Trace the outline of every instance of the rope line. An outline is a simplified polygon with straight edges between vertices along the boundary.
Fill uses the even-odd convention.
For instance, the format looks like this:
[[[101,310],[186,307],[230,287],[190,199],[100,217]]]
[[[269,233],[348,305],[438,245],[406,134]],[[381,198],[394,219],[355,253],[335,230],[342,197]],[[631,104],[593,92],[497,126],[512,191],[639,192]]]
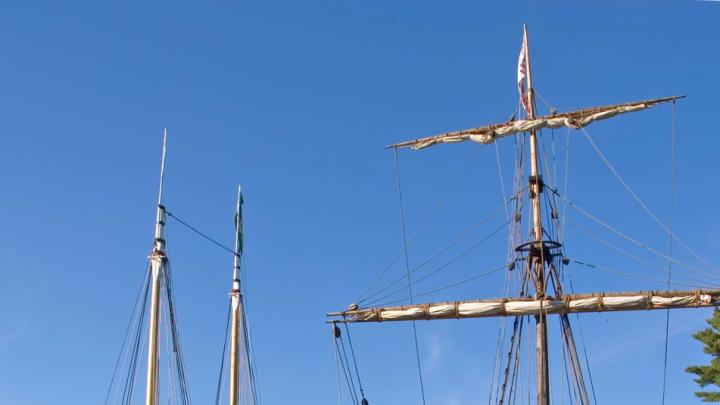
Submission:
[[[606,165],[619,181],[625,189],[652,219],[676,241],[692,255],[709,268],[717,271],[717,269],[704,258],[697,253],[681,240],[656,216],[629,186],[612,165],[596,144],[583,126],[580,128],[592,146]]]
[[[335,369],[336,369],[336,379],[337,389],[338,405],[342,405],[342,392],[340,380],[339,360],[338,358],[339,356],[336,339],[336,333],[335,331],[337,327],[335,323],[331,325],[333,332],[332,337],[333,345]]]
[[[589,357],[587,353],[587,346],[586,346],[579,315],[577,312],[575,315],[578,326],[584,358],[588,374],[593,400],[595,403],[597,405],[598,403],[593,379],[590,366]],[[571,292],[574,293],[575,292],[573,283],[572,278],[568,271],[568,279],[570,286]]]
[[[563,193],[566,197],[569,195],[568,188],[569,170],[570,148],[570,129],[568,128],[566,133],[565,168],[564,182]],[[561,225],[559,231],[559,242],[562,243],[565,238],[565,233],[567,213],[567,203],[563,204],[562,220]]]
[[[668,256],[644,243],[637,240],[631,237],[608,224],[581,207],[557,193],[557,190],[550,190],[554,193],[569,206],[575,209],[582,214],[618,236],[658,256],[671,261],[676,264],[691,270],[696,271],[707,276],[720,280],[720,276],[708,272]]]
[[[224,341],[220,365],[220,369],[217,384],[215,400],[215,405],[219,405],[222,386],[224,379],[225,361],[227,350],[228,337],[231,315],[231,307],[229,303],[228,307],[225,332],[223,336],[224,336]]]
[[[585,228],[573,222],[572,221],[572,226],[589,236],[610,248],[620,253],[636,260],[644,263],[654,268],[660,270],[664,270],[660,266],[650,261],[633,254],[617,246],[597,235],[596,235]],[[706,283],[706,281],[702,280],[683,274],[682,277],[687,279],[693,281],[701,283]]]
[[[506,265],[503,265],[494,269],[484,272],[463,280],[441,287],[428,291],[420,293],[414,294],[414,298],[431,295],[438,292],[459,286],[460,285],[482,278],[495,273],[506,268]],[[372,305],[375,307],[384,307],[393,304],[404,302],[405,298],[395,300],[383,302],[383,303]]]
[[[403,242],[404,255],[408,286],[409,299],[411,304],[413,303],[413,298],[410,267],[409,263],[408,246],[405,228],[405,222],[403,202],[398,150],[395,147],[394,153],[396,168],[396,173],[401,221],[401,227]],[[420,356],[417,332],[415,321],[413,319],[412,325],[415,348],[419,381],[420,385],[422,402],[425,405],[426,403]]]
[[[491,216],[484,219],[471,227],[458,237],[452,241],[446,246],[434,254],[417,266],[410,270],[410,274],[413,274],[443,254],[456,245],[491,219],[501,211],[503,207],[499,207]],[[404,276],[400,276],[382,288],[369,295],[363,300],[358,302],[358,305],[370,300],[370,302],[377,301],[377,298],[372,300],[370,299],[396,285],[408,277]],[[483,242],[489,238],[486,237],[476,244],[470,249],[459,256],[463,256],[479,246]],[[498,229],[492,232],[491,236],[503,229],[510,221],[509,219]],[[446,265],[439,267],[442,268],[446,267]],[[457,259],[455,259],[450,262],[453,262]],[[435,273],[436,271],[431,272]]]
[[[167,216],[171,217],[190,230],[195,233],[207,240],[218,247],[228,252],[234,256],[242,257],[240,254],[236,254],[234,250],[224,245],[208,235],[199,230],[180,218],[168,211],[166,211]]]
[[[614,269],[603,266],[596,265],[583,262],[575,260],[573,262],[589,268],[595,269],[603,271],[636,278],[665,284],[668,281],[661,279],[649,277],[634,273]],[[717,288],[716,286],[710,285],[700,285],[687,283],[675,282],[671,282],[672,285],[675,285],[688,287],[704,289],[711,288]]]
[[[471,165],[480,153],[482,145],[478,145],[475,151],[458,174],[449,188],[441,198],[423,223],[407,242],[411,244],[418,237],[419,237],[432,220],[444,203],[448,196],[452,193]],[[403,255],[402,249],[396,256],[383,270],[364,292],[356,299],[356,302],[361,302],[365,296],[385,275]]]
[[[676,103],[673,99],[672,106],[672,120],[671,143],[671,168],[670,191],[670,209],[669,222],[668,226],[670,234],[668,249],[668,255],[670,259],[668,262],[668,286],[670,288],[672,271],[672,256],[673,240],[672,235],[674,211],[675,182],[676,172]],[[669,308],[666,312],[665,337],[664,356],[663,378],[662,391],[662,399],[661,404],[664,405],[666,397],[667,367],[668,363],[669,335],[670,312]]]
[[[504,223],[491,233],[469,248],[454,257],[447,262],[437,267],[428,273],[410,283],[409,287],[423,281],[451,265],[477,248],[504,228],[507,223]],[[406,287],[401,287],[393,291],[369,302],[365,305],[371,305],[403,291]]]
[[[350,375],[349,364],[347,368],[345,362],[343,359],[343,354],[340,349],[337,342],[339,339],[341,344],[343,343],[339,330],[335,324],[333,324],[334,342],[336,354],[342,368],[349,394],[354,404],[358,404],[357,396],[351,374]],[[342,347],[344,352],[344,344]]]
[[[171,269],[169,261],[165,260],[165,275],[163,279],[165,283],[165,287],[167,299],[168,316],[170,323],[171,338],[173,347],[174,357],[178,382],[180,386],[180,392],[182,403],[187,405],[191,403],[190,399],[189,386],[187,379],[182,347],[179,334],[179,326],[176,314],[175,307],[174,295],[172,286]]]
[[[350,378],[350,385],[352,388],[353,397],[356,404],[358,402],[357,392],[355,386],[354,378],[352,378],[352,371],[350,368],[351,366],[347,356],[347,352],[344,343],[344,341],[341,337],[340,341],[340,345],[343,358],[345,363],[346,363],[348,371],[348,374]]]
[[[347,337],[349,344],[355,370],[355,374],[358,381],[358,385],[362,399],[365,400],[365,396],[364,391],[360,377],[359,371],[350,334],[348,324],[344,323],[345,328]]]
[[[122,372],[126,363],[127,357],[126,343],[131,334],[134,333],[137,322],[133,322],[138,316],[142,316],[137,311],[140,302],[143,301],[143,310],[144,308],[144,298],[147,294],[149,285],[149,276],[150,272],[147,269],[144,274],[143,281],[137,295],[125,333],[121,346],[121,349],[117,359],[111,380],[104,403],[107,405],[116,379],[118,376],[118,371]],[[120,386],[117,384],[114,398],[116,399]],[[120,368],[121,359],[123,364]],[[126,356],[122,356],[124,352]]]

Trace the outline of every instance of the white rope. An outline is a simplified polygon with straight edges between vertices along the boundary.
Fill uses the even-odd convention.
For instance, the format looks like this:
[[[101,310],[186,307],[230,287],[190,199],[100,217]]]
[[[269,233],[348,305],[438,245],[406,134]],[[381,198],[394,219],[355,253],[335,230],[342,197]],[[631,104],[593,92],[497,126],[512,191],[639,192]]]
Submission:
[[[633,254],[615,245],[574,222],[571,222],[571,225],[577,229],[582,232],[603,244],[612,249],[620,253],[652,267],[658,270],[663,270],[663,268],[656,264],[650,261]],[[707,281],[698,279],[690,276],[684,275],[679,275],[689,280],[702,283],[707,283]]]
[[[691,270],[696,271],[712,278],[720,279],[720,276],[712,274],[678,260],[670,257],[647,245],[634,239],[606,223],[588,212],[574,203],[559,195],[557,196],[569,204],[567,205],[575,208],[579,212],[600,225],[624,239],[657,255],[676,264]]]
[[[630,187],[613,166],[592,139],[585,128],[581,127],[581,130],[592,146],[606,165],[619,181],[625,189],[652,219],[676,241],[691,254],[710,269],[718,271],[716,267],[712,265],[704,258],[697,253],[681,240],[656,216],[638,196]]]

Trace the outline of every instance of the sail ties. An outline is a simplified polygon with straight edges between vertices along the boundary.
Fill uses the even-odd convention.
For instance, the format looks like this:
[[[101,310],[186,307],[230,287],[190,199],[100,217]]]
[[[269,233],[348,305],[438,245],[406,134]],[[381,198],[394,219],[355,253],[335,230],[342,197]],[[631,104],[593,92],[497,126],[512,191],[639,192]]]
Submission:
[[[439,143],[449,143],[460,142],[468,139],[474,142],[485,144],[491,144],[497,139],[523,132],[538,131],[545,128],[552,129],[557,129],[563,127],[568,127],[574,129],[580,129],[596,121],[610,118],[623,113],[633,112],[649,108],[649,104],[641,103],[633,105],[617,107],[609,110],[599,112],[577,119],[571,116],[543,117],[537,119],[527,120],[517,120],[490,130],[467,134],[454,135],[451,133],[444,137],[425,140],[411,146],[412,149],[419,150],[433,145]]]
[[[471,129],[447,133],[394,144],[389,146],[394,148],[407,147],[418,150],[442,143],[455,143],[469,140],[483,144],[490,144],[501,138],[523,132],[536,131],[543,129],[557,129],[563,127],[578,129],[585,127],[596,121],[611,118],[620,114],[634,112],[650,108],[658,104],[672,101],[684,96],[671,97],[598,107],[556,114],[547,115],[528,120],[512,120],[505,123],[489,125]]]
[[[550,314],[560,314],[588,312],[623,311],[720,306],[720,290],[695,290],[691,291],[650,291],[630,293],[609,293],[568,295],[539,300],[524,298],[450,302],[391,307],[369,308],[330,314],[328,316],[342,316],[345,322],[372,322],[469,318]]]

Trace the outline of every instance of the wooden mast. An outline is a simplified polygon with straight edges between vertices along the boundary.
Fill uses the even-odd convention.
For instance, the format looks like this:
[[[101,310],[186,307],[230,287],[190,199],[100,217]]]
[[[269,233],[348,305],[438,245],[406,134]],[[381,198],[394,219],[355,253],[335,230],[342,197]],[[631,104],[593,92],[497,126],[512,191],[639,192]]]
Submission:
[[[241,187],[238,188],[236,211],[236,233],[234,255],[234,262],[233,279],[231,297],[231,308],[232,314],[230,358],[230,405],[239,405],[239,341],[241,301],[240,282],[240,262],[242,251],[241,243],[242,221],[242,196]]]
[[[540,197],[544,187],[539,166],[537,132],[543,128],[566,128],[580,129],[595,121],[645,109],[686,96],[676,96],[643,100],[627,103],[601,106],[560,113],[553,111],[549,115],[535,116],[534,90],[532,84],[527,26],[523,24],[523,48],[519,68],[524,66],[524,77],[519,70],[518,75],[522,102],[526,110],[526,119],[512,119],[508,121],[401,142],[386,147],[395,149],[407,147],[417,150],[439,144],[471,141],[486,144],[492,143],[501,138],[528,132],[531,164],[528,189],[532,207],[533,234],[529,242],[516,247],[516,251],[526,253],[526,275],[535,282],[535,295],[491,300],[476,300],[404,305],[395,307],[358,308],[354,303],[345,311],[329,313],[328,316],[342,318],[328,322],[375,322],[429,320],[507,316],[536,316],[536,361],[537,405],[549,405],[549,374],[547,332],[547,314],[558,314],[564,319],[563,327],[573,368],[578,375],[576,386],[580,392],[582,403],[589,403],[567,314],[610,311],[636,311],[672,308],[720,307],[720,289],[685,291],[645,291],[629,293],[603,293],[564,295],[558,281],[553,283],[555,287],[554,295],[547,296],[547,278],[554,275],[552,260],[561,254],[561,244],[556,241],[543,240],[542,217]],[[523,91],[522,80],[527,80],[527,90]]]
[[[529,262],[529,270],[534,271],[536,291],[535,299],[542,300],[545,296],[545,264],[542,256],[543,248],[543,233],[541,219],[541,211],[540,194],[542,190],[542,182],[539,172],[537,137],[535,130],[531,130],[529,136],[531,164],[531,172],[529,182],[529,188],[531,192],[535,245],[534,251],[539,253],[534,255]],[[547,337],[547,321],[545,313],[536,316],[536,353],[537,405],[549,405],[549,383]],[[524,97],[527,110],[527,119],[532,120],[534,116],[534,93],[532,84],[527,25],[524,25],[524,43],[527,84],[528,89]]]
[[[162,204],[164,173],[166,151],[167,129],[164,129],[159,192],[158,196],[155,235],[153,250],[150,256],[151,268],[151,302],[148,335],[148,354],[146,388],[146,405],[157,405],[159,401],[158,391],[159,363],[159,329],[161,298],[161,283],[164,276],[165,252],[164,227],[165,223],[165,208]]]

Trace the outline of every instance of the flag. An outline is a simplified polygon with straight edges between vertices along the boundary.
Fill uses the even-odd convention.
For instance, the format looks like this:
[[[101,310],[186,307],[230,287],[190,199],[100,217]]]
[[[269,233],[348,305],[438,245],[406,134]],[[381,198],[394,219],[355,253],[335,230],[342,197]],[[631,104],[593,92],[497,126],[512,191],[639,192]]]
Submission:
[[[526,55],[527,55],[526,47],[527,47],[526,37],[527,36],[523,35],[523,41],[518,60],[518,71],[517,75],[518,81],[518,88],[520,96],[520,102],[527,114],[528,108],[526,101],[525,92],[525,88],[524,83],[526,79],[527,71]]]
[[[242,255],[243,251],[244,243],[242,209],[242,205],[244,201],[240,187],[238,189],[238,196],[236,213],[235,218],[237,245],[237,254]]]

